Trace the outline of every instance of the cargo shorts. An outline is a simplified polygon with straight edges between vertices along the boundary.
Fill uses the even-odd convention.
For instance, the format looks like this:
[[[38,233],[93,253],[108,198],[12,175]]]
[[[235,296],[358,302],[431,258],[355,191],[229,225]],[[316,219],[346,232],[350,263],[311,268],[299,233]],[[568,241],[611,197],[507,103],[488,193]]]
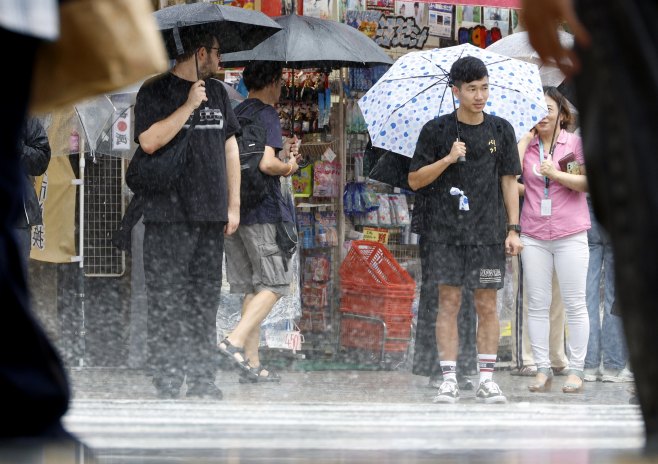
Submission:
[[[293,274],[291,260],[283,256],[276,242],[276,224],[254,224],[252,225],[240,225],[233,235],[225,237],[225,250],[227,263],[226,267],[227,279],[230,285],[230,294],[256,294],[264,290],[268,290],[279,295],[284,296],[290,293]]]

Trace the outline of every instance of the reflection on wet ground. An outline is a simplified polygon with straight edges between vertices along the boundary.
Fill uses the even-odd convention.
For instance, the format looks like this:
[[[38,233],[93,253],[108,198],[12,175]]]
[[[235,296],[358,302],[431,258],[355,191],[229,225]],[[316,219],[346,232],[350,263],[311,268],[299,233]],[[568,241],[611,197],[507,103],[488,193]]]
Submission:
[[[462,401],[455,405],[432,404],[435,389],[429,388],[427,378],[400,371],[337,371],[281,372],[283,379],[280,384],[240,384],[236,372],[219,373],[216,384],[224,391],[224,400],[185,399],[185,385],[178,400],[158,400],[147,376],[141,370],[91,369],[71,370],[74,399],[65,420],[66,427],[92,449],[72,462],[141,463],[170,462],[202,463],[217,462],[246,463],[250,462],[405,463],[443,462],[458,463],[611,463],[652,462],[641,458],[643,428],[638,408],[628,404],[630,384],[587,383],[583,394],[565,395],[560,390],[562,376],[556,378],[553,392],[532,395],[526,388],[532,378],[514,377],[504,371],[496,373],[496,378],[509,400],[508,405],[484,405],[474,402],[474,391],[462,391]]]

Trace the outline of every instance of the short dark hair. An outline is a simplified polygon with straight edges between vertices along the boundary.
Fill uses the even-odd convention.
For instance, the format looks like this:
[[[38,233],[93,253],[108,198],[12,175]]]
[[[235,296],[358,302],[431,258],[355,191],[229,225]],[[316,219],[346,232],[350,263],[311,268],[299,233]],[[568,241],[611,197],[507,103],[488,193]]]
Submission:
[[[419,7],[419,5],[420,7],[419,2],[414,2],[414,6],[413,4],[414,8],[416,7]]]
[[[453,64],[450,71],[450,80],[452,85],[459,87],[464,83],[467,83],[488,77],[488,71],[483,61],[478,58],[471,56],[465,56],[456,60]]]
[[[279,62],[267,61],[251,61],[244,69],[242,75],[244,80],[244,84],[249,91],[259,91],[282,77],[283,64]]]
[[[194,34],[181,32],[181,40],[184,50],[183,54],[176,56],[177,61],[184,61],[194,55],[198,49],[204,47],[208,49],[214,46],[214,42],[216,39],[221,49],[221,42],[218,36],[213,33],[204,31]]]
[[[550,86],[544,86],[543,89],[544,94],[552,99],[557,103],[560,108],[560,112],[562,116],[562,120],[560,124],[560,128],[564,128],[566,129],[575,123],[575,118],[571,110],[567,99],[556,87]]]

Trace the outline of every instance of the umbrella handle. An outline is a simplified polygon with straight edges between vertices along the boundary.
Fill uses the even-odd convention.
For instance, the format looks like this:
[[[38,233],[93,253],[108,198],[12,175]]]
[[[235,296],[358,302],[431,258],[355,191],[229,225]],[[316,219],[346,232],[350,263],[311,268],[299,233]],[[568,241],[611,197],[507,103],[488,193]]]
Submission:
[[[456,101],[455,100],[454,94],[451,90],[450,94],[451,93],[455,118],[455,123],[457,134],[457,141],[461,141],[460,131],[459,126],[457,115]],[[464,156],[460,156],[457,160],[460,164],[466,162],[466,158]]]

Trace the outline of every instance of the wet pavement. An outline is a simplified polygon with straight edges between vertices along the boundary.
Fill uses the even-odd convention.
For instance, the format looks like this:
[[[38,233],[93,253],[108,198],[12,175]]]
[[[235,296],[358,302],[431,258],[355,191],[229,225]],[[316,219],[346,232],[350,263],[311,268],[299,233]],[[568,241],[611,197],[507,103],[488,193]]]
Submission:
[[[216,382],[224,394],[224,400],[186,399],[184,386],[178,399],[158,400],[149,377],[139,370],[89,368],[70,371],[74,399],[65,420],[66,427],[93,450],[86,458],[110,463],[207,462],[351,462],[560,463],[594,463],[651,462],[641,458],[643,428],[638,406],[629,405],[629,383],[587,383],[583,393],[568,395],[561,392],[562,377],[555,377],[552,393],[533,394],[526,389],[532,378],[511,376],[508,370],[497,372],[495,378],[510,401],[505,405],[482,405],[474,400],[474,391],[462,391],[462,401],[455,405],[432,404],[436,390],[428,388],[428,379],[403,371],[338,371],[280,372],[283,378],[280,384],[240,384],[236,372],[220,372]]]

